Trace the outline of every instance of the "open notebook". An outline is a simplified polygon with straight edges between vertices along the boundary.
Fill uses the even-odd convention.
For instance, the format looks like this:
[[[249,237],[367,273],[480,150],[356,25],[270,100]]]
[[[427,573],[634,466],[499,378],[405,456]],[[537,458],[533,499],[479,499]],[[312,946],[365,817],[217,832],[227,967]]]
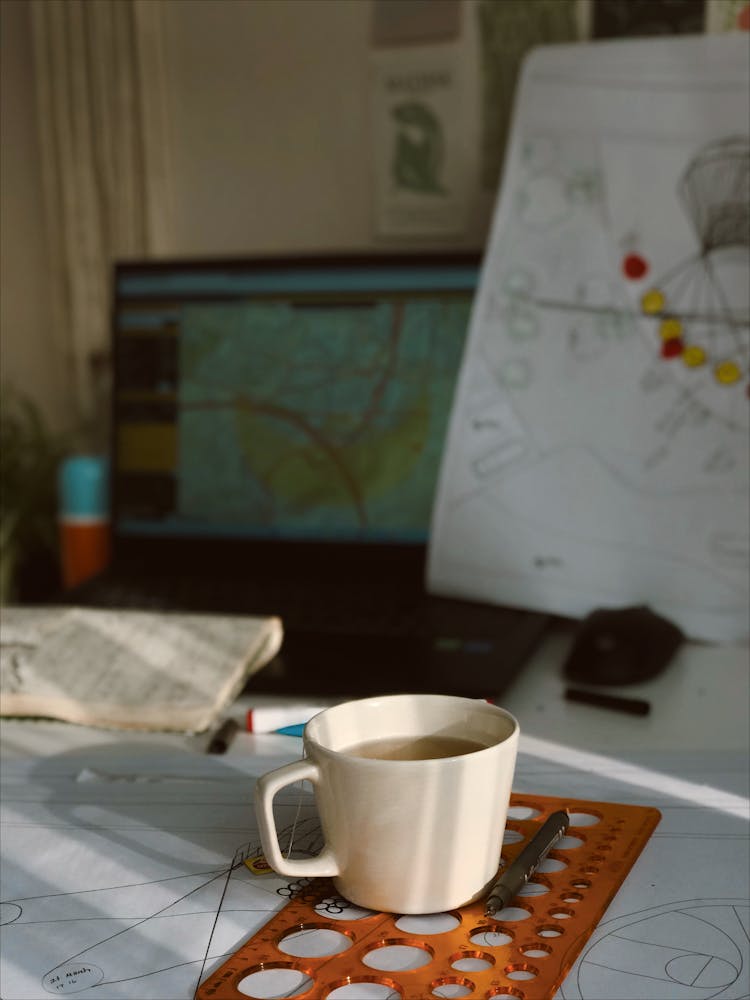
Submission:
[[[90,605],[280,615],[286,635],[280,656],[250,681],[254,689],[349,695],[391,690],[432,690],[490,696],[503,690],[544,630],[545,615],[434,597],[425,594],[424,563],[435,481],[478,272],[476,256],[438,255],[261,259],[210,263],[169,261],[119,264],[114,274],[112,498],[115,561],[106,575],[83,587],[75,598]]]

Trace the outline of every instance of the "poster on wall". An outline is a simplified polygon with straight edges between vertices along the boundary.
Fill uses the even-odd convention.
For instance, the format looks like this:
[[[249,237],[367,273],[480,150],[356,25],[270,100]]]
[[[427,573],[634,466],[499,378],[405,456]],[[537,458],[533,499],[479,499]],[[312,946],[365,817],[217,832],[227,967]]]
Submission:
[[[425,237],[461,234],[465,230],[468,195],[472,178],[470,161],[467,155],[468,144],[460,65],[455,45],[433,45],[380,51],[373,54],[372,111],[375,229],[377,237]]]

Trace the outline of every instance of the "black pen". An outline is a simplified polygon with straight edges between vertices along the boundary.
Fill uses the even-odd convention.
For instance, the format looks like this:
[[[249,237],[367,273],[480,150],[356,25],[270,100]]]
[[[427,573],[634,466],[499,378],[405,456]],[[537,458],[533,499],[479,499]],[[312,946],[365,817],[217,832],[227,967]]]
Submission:
[[[532,876],[541,862],[553,846],[567,831],[569,824],[569,815],[563,810],[552,813],[538,832],[492,886],[486,905],[485,916],[491,917],[509,903]]]
[[[644,716],[650,714],[650,704],[646,700],[625,697],[617,695],[607,694],[603,692],[571,688],[567,688],[565,692],[565,700],[597,706],[640,716]]]
[[[240,727],[237,721],[229,717],[219,726],[210,739],[206,752],[214,754],[222,754],[226,752],[234,737]]]

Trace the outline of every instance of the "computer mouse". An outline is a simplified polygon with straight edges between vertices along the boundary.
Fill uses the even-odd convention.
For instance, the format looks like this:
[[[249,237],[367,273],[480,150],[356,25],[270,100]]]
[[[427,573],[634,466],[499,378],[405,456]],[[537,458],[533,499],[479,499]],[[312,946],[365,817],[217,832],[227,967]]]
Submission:
[[[581,621],[563,668],[564,675],[569,679],[588,684],[625,685],[644,681],[657,675],[666,667],[684,637],[680,628],[643,605],[619,609],[599,609],[592,612]]]

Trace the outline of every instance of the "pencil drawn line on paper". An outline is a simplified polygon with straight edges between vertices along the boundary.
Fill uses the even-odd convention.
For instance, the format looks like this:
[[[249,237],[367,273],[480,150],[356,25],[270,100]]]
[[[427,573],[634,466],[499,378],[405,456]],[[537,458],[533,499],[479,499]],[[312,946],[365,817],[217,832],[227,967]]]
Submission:
[[[7,900],[0,903],[0,924],[18,933],[31,926],[88,923],[101,932],[101,925],[114,921],[126,925],[93,940],[42,975],[41,982],[45,991],[54,994],[78,993],[94,987],[142,979],[182,967],[196,966],[196,989],[209,963],[230,954],[238,942],[221,931],[220,920],[231,913],[256,914],[256,920],[247,923],[247,933],[262,923],[284,898],[305,892],[306,885],[278,877],[264,861],[258,841],[249,841],[236,851],[230,864],[216,869],[149,881]],[[293,857],[310,857],[322,847],[322,837],[316,815],[297,821]],[[167,953],[158,951],[159,943],[176,937],[190,935],[199,954],[192,960],[163,964]],[[321,902],[320,909],[332,918],[344,912],[350,904],[336,897]],[[97,894],[100,898],[99,911],[107,916],[81,917],[77,915],[78,897],[85,897],[88,908],[96,906]],[[129,933],[136,933],[143,964],[135,970],[127,943]],[[163,892],[168,895],[162,906],[154,908],[153,898],[162,898]],[[290,838],[292,825],[281,831],[282,840]],[[148,968],[149,959],[157,961],[156,967]],[[144,936],[153,948],[144,948]]]
[[[591,1000],[603,996],[626,995],[635,997],[668,996],[673,1000],[687,1000],[692,997],[737,1000],[747,997],[750,984],[748,944],[750,940],[750,905],[747,900],[727,898],[683,900],[637,911],[601,922],[582,954],[574,976],[565,985],[561,993],[566,1000]]]
[[[750,138],[734,132],[737,116],[716,114],[709,130],[696,122],[653,146],[643,138],[658,109],[644,108],[631,134],[612,134],[604,110],[610,97],[592,98],[591,129],[572,139],[564,136],[565,121],[550,125],[542,106],[546,93],[536,74],[522,94],[506,179],[486,252],[433,515],[428,580],[435,593],[482,598],[579,616],[603,597],[612,602],[647,599],[697,639],[743,633],[747,625],[745,571],[750,565],[750,536],[740,519],[748,476],[745,441],[749,426],[750,306],[747,278],[750,261]],[[607,555],[617,553],[616,573],[602,574]]]

